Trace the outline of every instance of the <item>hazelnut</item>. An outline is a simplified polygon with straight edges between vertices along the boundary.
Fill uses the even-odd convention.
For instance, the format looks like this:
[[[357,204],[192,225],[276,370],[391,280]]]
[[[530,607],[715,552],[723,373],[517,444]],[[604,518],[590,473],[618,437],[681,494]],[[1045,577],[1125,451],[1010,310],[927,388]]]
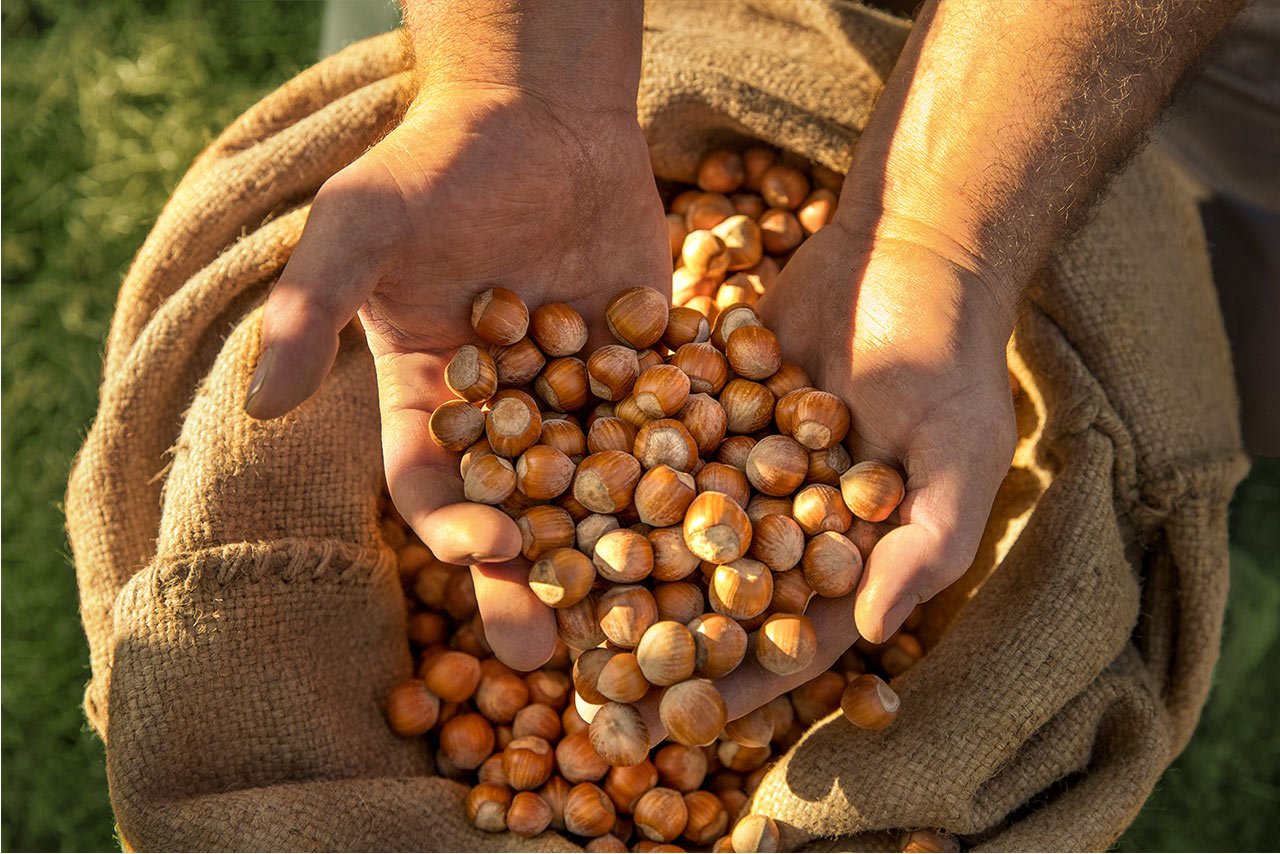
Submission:
[[[803,614],[814,593],[802,570],[776,571],[773,577],[773,596],[771,602],[771,609],[778,613]]]
[[[689,189],[676,194],[671,200],[668,209],[673,213],[684,215],[693,204],[705,194],[703,190]]]
[[[709,153],[703,160],[698,169],[696,183],[703,191],[719,193],[729,193],[741,186],[745,176],[743,157],[736,152],[724,149],[718,149]]]
[[[445,610],[456,620],[461,621],[476,613],[477,605],[472,579],[469,572],[464,571],[452,574],[446,584],[444,602]]]
[[[863,674],[852,680],[844,691],[840,704],[846,718],[855,725],[863,729],[878,730],[885,728],[896,718],[900,704],[899,696],[881,679],[873,674]]]
[[[507,829],[506,816],[513,799],[512,790],[504,785],[483,782],[469,790],[464,809],[471,824],[480,830],[493,833],[501,832]]]
[[[724,241],[711,230],[691,230],[682,245],[681,258],[684,268],[689,270],[693,275],[704,276],[721,276],[728,270],[731,259],[730,250]]]
[[[543,704],[527,704],[517,712],[512,724],[512,731],[515,738],[526,736],[538,736],[552,743],[556,742],[562,734],[561,716],[550,706]],[[527,698],[527,687],[525,693]]]
[[[599,787],[589,782],[582,782],[572,787],[565,800],[564,809],[564,827],[571,833],[587,837],[597,837],[609,832],[615,822],[615,811],[612,803]]]
[[[696,676],[709,679],[717,679],[735,670],[744,657],[748,639],[746,633],[736,620],[720,614],[708,613],[692,620],[688,625],[695,643]]]
[[[413,588],[415,596],[427,606],[436,609],[442,609],[444,604],[444,596],[448,581],[454,574],[465,572],[463,568],[438,562],[434,562],[422,568],[415,577]]]
[[[599,674],[596,685],[596,690],[608,700],[623,703],[633,703],[644,697],[648,692],[650,686],[640,668],[636,655],[629,652],[619,652],[608,658]]]
[[[630,766],[615,766],[610,768],[604,787],[606,793],[614,804],[618,812],[628,814],[632,813],[635,805],[643,794],[658,784],[658,773],[653,763],[645,760]]]
[[[672,621],[684,625],[701,615],[705,610],[705,601],[700,588],[695,583],[676,581],[657,584],[653,589],[653,593],[660,621]]]
[[[708,341],[710,336],[710,328],[706,317],[698,310],[684,306],[670,308],[667,328],[662,342],[673,351],[684,345]]]
[[[605,761],[614,766],[625,766],[638,764],[646,759],[649,747],[649,737],[648,730],[638,710],[629,704],[610,702],[600,708],[591,722],[589,732],[592,746]]]
[[[587,702],[596,705],[600,705],[608,701],[608,697],[599,691],[598,684],[600,675],[608,661],[619,653],[602,647],[583,651],[574,663],[572,672],[574,687],[580,697]]]
[[[558,710],[563,709],[570,699],[572,691],[572,681],[568,674],[559,671],[537,670],[527,674],[524,679],[529,690],[531,702],[544,704]]]
[[[538,505],[530,507],[516,522],[522,537],[522,555],[533,562],[553,550],[569,547],[574,543],[575,525],[567,511],[552,505]],[[528,451],[521,460],[528,456]]]
[[[455,354],[446,367],[444,376],[446,384],[455,394],[467,401],[477,403],[488,398],[496,391],[498,382],[497,369],[494,360],[490,354],[472,345],[463,345]]]
[[[743,471],[723,463],[712,462],[704,465],[695,478],[695,483],[699,493],[706,492],[716,492],[723,493],[744,509],[750,497],[750,486]]]
[[[586,404],[589,394],[588,376],[586,367],[582,360],[572,357],[555,358],[548,363],[535,381],[534,386],[537,393],[554,411],[569,412],[582,408]]]
[[[650,419],[668,418],[681,410],[687,400],[691,387],[690,378],[676,365],[659,364],[642,371],[636,380],[631,394],[637,407]]]
[[[541,786],[548,780],[554,767],[555,755],[547,741],[537,736],[526,736],[512,740],[503,751],[503,772],[512,788],[518,791],[532,790]]]
[[[657,842],[669,842],[681,835],[684,831],[688,817],[686,805],[681,794],[673,789],[662,787],[655,787],[644,794],[636,804],[634,814],[636,830],[647,839]]]
[[[700,300],[710,300],[719,285],[719,277],[700,276],[683,267],[679,267],[672,272],[672,300],[674,304],[697,311],[710,323],[711,319]]]
[[[430,665],[423,673],[426,688],[444,701],[460,703],[470,699],[478,686],[480,679],[480,664],[476,657],[461,651],[445,651],[434,658]]]
[[[586,437],[579,425],[573,421],[561,418],[543,420],[538,446],[544,446],[554,448],[574,462],[587,454]]]
[[[683,526],[684,539],[690,551],[700,559],[720,563],[728,563],[738,559],[746,552],[751,543],[752,529],[744,510],[730,496],[716,492],[703,492],[695,498],[688,509]]]
[[[656,351],[652,349],[646,349],[638,352],[637,357],[641,373],[648,369],[664,363],[664,358]]]
[[[697,492],[694,478],[683,471],[677,471],[666,465],[659,465],[646,471],[635,488],[634,506],[642,522],[655,527],[671,526],[682,522],[686,511]],[[652,567],[652,551],[646,542],[646,549],[650,555],[650,570]]]
[[[593,563],[582,553],[573,548],[561,547],[552,549],[541,555],[531,567],[529,573],[529,587],[540,601],[552,608],[567,609],[577,605],[585,599],[595,581],[596,573]]]
[[[854,544],[842,534],[828,530],[819,533],[811,539],[805,548],[803,559],[803,572],[806,580],[816,594],[829,598],[837,598],[853,592],[860,580],[863,564],[860,554]]]
[[[506,817],[507,829],[520,836],[527,837],[535,836],[548,828],[553,817],[552,809],[538,794],[528,791],[523,791],[515,794]]]
[[[762,493],[772,496],[783,496],[791,494],[803,483],[808,468],[808,451],[793,439],[782,435],[771,435],[763,438],[754,445],[747,457],[745,475],[752,485]]]
[[[428,690],[423,682],[415,678],[396,685],[388,695],[386,703],[386,715],[393,731],[402,736],[418,736],[430,730],[436,723],[439,716],[440,706],[440,699]]]
[[[728,270],[735,271],[750,268],[759,262],[763,254],[762,231],[753,217],[737,214],[726,219],[712,228],[711,232],[722,241],[728,252]]]
[[[732,433],[754,433],[768,426],[773,416],[774,398],[765,386],[746,379],[737,378],[728,382],[718,398],[726,414],[728,431]]]
[[[690,472],[698,462],[698,447],[693,437],[680,421],[669,418],[659,418],[643,425],[637,432],[633,448],[635,456],[643,468],[650,469],[664,465],[680,472]]]
[[[659,528],[653,530],[647,535],[654,553],[654,565],[650,576],[657,581],[677,581],[686,577],[696,569],[699,560],[688,548],[684,541],[683,530],[679,525],[667,528]]]
[[[812,536],[824,532],[843,532],[852,525],[852,515],[841,499],[840,493],[832,487],[822,484],[813,484],[802,489],[794,498],[791,515],[806,533]]]
[[[727,718],[725,703],[719,692],[708,679],[690,679],[671,686],[664,691],[659,704],[659,715],[671,738],[678,743],[693,746],[699,746],[712,743],[723,728]]]
[[[636,585],[620,585],[606,590],[600,595],[597,610],[600,626],[608,640],[625,649],[634,648],[647,628],[657,621],[657,607],[652,595],[646,588]]]
[[[615,344],[603,346],[593,352],[588,358],[586,364],[590,392],[605,401],[617,401],[629,395],[640,373],[639,363],[635,349]]]
[[[809,726],[840,708],[841,698],[846,686],[846,680],[842,674],[827,670],[793,690],[789,695],[798,720],[803,726]]]
[[[797,614],[775,614],[767,619],[756,635],[756,659],[767,671],[784,676],[800,672],[811,664],[817,650],[816,633],[811,622],[807,617]]]
[[[838,397],[822,391],[811,390],[802,394],[796,403],[794,412],[791,416],[791,429],[786,429],[780,424],[780,428],[791,435],[802,445],[813,450],[828,448],[842,441],[847,433],[850,425],[850,418],[847,406]]]
[[[674,258],[678,256],[684,240],[688,232],[685,222],[685,218],[682,214],[668,213],[666,218],[671,256]]]
[[[733,203],[725,195],[718,193],[704,193],[699,193],[685,212],[685,225],[690,232],[709,229],[736,213]]]
[[[566,736],[556,747],[555,752],[557,765],[565,780],[571,783],[576,783],[600,780],[609,770],[609,766],[595,751],[586,732],[580,732]]]
[[[621,451],[610,450],[591,454],[582,461],[576,472],[573,484],[573,496],[586,508],[596,513],[611,514],[628,507],[632,502],[635,486],[641,475],[641,464],[631,455]]]
[[[681,623],[673,621],[659,621],[650,626],[645,632],[636,648],[635,658],[647,683],[660,686],[669,686],[692,677],[695,667],[695,644],[691,632]]]
[[[493,454],[488,454],[472,461],[468,467],[463,479],[464,496],[467,500],[483,504],[496,505],[506,501],[516,490],[517,477],[513,466],[510,461]]]
[[[765,250],[774,255],[784,255],[797,247],[803,241],[803,233],[800,223],[792,212],[777,208],[771,208],[759,218],[758,223],[762,233],[762,240]]]
[[[851,512],[859,518],[870,522],[880,522],[886,520],[903,499],[905,489],[902,477],[894,467],[875,461],[864,461],[850,467],[840,475],[839,485],[844,502]]]
[[[561,777],[553,775],[542,788],[538,790],[538,794],[551,809],[552,815],[550,826],[558,830],[565,830],[564,809],[571,786],[568,782]]]
[[[619,342],[639,350],[650,347],[661,339],[667,325],[669,309],[667,299],[659,292],[651,288],[637,287],[622,291],[612,298],[606,308],[606,322],[610,331]]]
[[[800,561],[803,555],[805,546],[805,537],[802,529],[790,516],[778,514],[770,514],[762,517],[753,524],[753,537],[750,552],[752,557],[764,563],[772,570],[781,573],[794,568]]]
[[[629,422],[617,417],[603,417],[595,420],[589,428],[587,439],[588,450],[593,454],[611,450],[631,453],[634,447],[638,429]]]
[[[594,648],[606,639],[596,616],[597,600],[594,594],[589,595],[574,605],[556,610],[557,626],[559,638],[572,649],[584,650]]]
[[[728,436],[721,444],[717,453],[716,461],[733,467],[745,472],[746,461],[751,449],[756,445],[756,440],[749,436],[737,435],[739,436]]]
[[[809,459],[806,480],[813,483],[821,483],[838,488],[840,484],[840,477],[852,464],[848,453],[842,445],[838,444],[826,449],[808,451]]]
[[[924,852],[939,852],[943,854],[957,854],[960,850],[959,839],[941,830],[929,829],[921,829],[912,831],[903,835],[900,844],[901,851],[916,854],[924,854]]]
[[[448,720],[441,729],[439,739],[441,753],[457,768],[468,770],[478,768],[482,762],[492,754],[495,744],[495,735],[492,726],[483,716],[473,713],[456,715]]]
[[[760,296],[754,289],[748,279],[736,274],[718,287],[715,296],[715,302],[721,313],[732,307],[744,307],[753,308],[758,302]],[[714,339],[718,346],[724,346],[718,340]]]
[[[524,338],[510,345],[491,347],[489,351],[495,365],[498,383],[503,386],[521,386],[532,382],[542,370],[546,362],[545,356],[530,339]]]
[[[748,503],[745,509],[749,520],[754,527],[760,520],[769,515],[782,515],[790,518],[794,500],[788,498],[767,496],[763,495],[754,495]]]
[[[767,169],[761,179],[760,192],[767,204],[777,208],[794,209],[800,206],[809,193],[810,186],[808,179],[800,170],[782,163],[777,163]]]
[[[630,850],[627,846],[619,837],[611,833],[589,840],[584,847],[584,851],[594,854],[626,854]]]
[[[575,703],[569,703],[563,711],[561,718],[563,731],[567,734],[578,732],[586,732],[589,728],[589,724],[578,712]]]
[[[654,558],[652,548],[647,537],[632,530],[624,528],[608,532],[597,540],[593,555],[593,563],[599,575],[609,581],[628,584],[636,582],[648,576],[652,570]]]
[[[766,816],[756,814],[746,816],[737,822],[731,834],[732,848],[736,852],[778,852],[780,843],[780,834],[776,823],[773,819]]]
[[[488,411],[485,416],[485,435],[494,453],[507,458],[516,458],[535,443],[540,435],[542,421],[540,412],[533,398],[521,391],[514,389],[507,389],[497,393],[491,400]]]
[[[737,619],[749,619],[763,613],[770,604],[773,590],[772,573],[765,564],[746,558],[739,558],[733,562],[717,566],[710,583],[708,592],[711,605],[716,612]]]
[[[620,526],[616,517],[608,515],[593,513],[577,523],[576,530],[577,548],[589,557],[593,557],[595,545],[600,538],[611,531],[618,530]]]
[[[743,187],[748,190],[759,191],[762,186],[764,173],[777,162],[777,152],[771,148],[760,146],[756,146],[747,149],[743,152],[744,174]]]
[[[763,380],[763,384],[779,399],[788,393],[799,389],[812,387],[812,381],[808,374],[800,367],[793,363],[783,362],[774,374]]]
[[[447,638],[449,629],[447,620],[441,615],[433,612],[418,612],[410,615],[408,622],[408,634],[411,642],[420,646],[427,646],[444,642]]]
[[[497,784],[505,787],[508,785],[502,769],[502,757],[500,753],[495,753],[486,759],[477,770],[477,782]]]
[[[506,724],[513,722],[518,712],[528,705],[529,693],[524,681],[518,676],[510,672],[482,676],[473,698],[473,702],[477,710],[493,723]]]
[[[733,370],[743,377],[754,380],[760,380],[770,377],[778,371],[781,365],[781,351],[780,346],[774,334],[763,326],[745,325],[733,331],[726,340],[726,355]]]
[[[765,211],[766,207],[763,198],[754,193],[735,193],[729,196],[736,212],[755,220]]]
[[[447,451],[460,452],[465,450],[483,435],[484,429],[485,417],[481,410],[469,402],[461,400],[450,400],[435,408],[430,417],[428,424],[429,434],[435,443]]]
[[[683,793],[696,790],[702,786],[708,771],[707,753],[700,747],[669,743],[657,751],[654,760],[658,780],[662,785]]]
[[[772,739],[773,724],[769,707],[767,705],[758,708],[744,716],[726,723],[723,735],[736,743],[747,747],[768,748]]]
[[[762,326],[759,318],[752,306],[745,304],[738,304],[728,303],[723,306],[713,325],[710,342],[714,347],[722,349],[726,347],[728,338],[736,331],[744,326]]]
[[[561,303],[554,303],[541,306],[532,313],[529,329],[529,334],[544,354],[554,357],[571,356],[579,352],[587,344],[588,332],[586,323],[580,314],[571,306]]]
[[[529,312],[523,301],[514,293],[504,288],[490,288],[476,297],[472,306],[471,322],[476,333],[485,340],[498,345],[510,345],[523,338],[529,326]]]
[[[714,793],[703,791],[694,791],[683,795],[687,816],[686,825],[683,832],[684,837],[691,843],[698,846],[707,846],[725,833],[728,827],[729,815],[723,803]]]
[[[709,455],[716,451],[725,437],[727,429],[727,416],[718,401],[706,394],[699,393],[690,395],[685,405],[677,415],[677,419],[682,423],[693,439],[699,453]]]
[[[797,213],[797,218],[806,233],[812,235],[833,221],[837,206],[837,198],[835,193],[828,189],[820,188],[810,193],[801,206]]]

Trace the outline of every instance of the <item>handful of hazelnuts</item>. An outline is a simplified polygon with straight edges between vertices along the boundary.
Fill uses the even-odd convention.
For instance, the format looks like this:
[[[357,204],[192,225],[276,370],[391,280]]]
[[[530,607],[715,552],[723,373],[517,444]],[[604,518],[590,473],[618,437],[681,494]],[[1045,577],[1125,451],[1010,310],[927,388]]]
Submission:
[[[817,650],[816,630],[804,612],[813,596],[843,597],[857,589],[864,560],[903,497],[904,483],[895,468],[873,460],[855,464],[842,445],[851,423],[845,402],[814,385],[802,367],[783,361],[778,340],[760,321],[754,306],[793,249],[833,217],[840,176],[792,162],[768,148],[712,152],[699,169],[699,188],[670,194],[668,202],[675,308],[656,290],[635,286],[610,300],[603,317],[615,341],[587,354],[588,323],[567,303],[528,308],[514,292],[494,287],[474,299],[470,322],[483,344],[460,347],[444,372],[456,399],[437,407],[429,423],[433,441],[459,455],[466,500],[500,507],[518,522],[533,593],[555,611],[574,693],[600,709],[565,752],[588,755],[601,773],[575,781],[578,771],[561,768],[565,790],[552,793],[549,825],[598,841],[587,850],[627,850],[614,825],[623,806],[651,850],[668,850],[676,837],[717,850],[775,850],[778,829],[761,816],[749,816],[727,835],[732,811],[690,834],[694,811],[718,816],[719,798],[694,787],[657,786],[647,728],[634,703],[659,690],[658,714],[681,758],[728,743],[731,770],[739,749],[764,764],[795,717],[770,704],[732,722],[715,683],[750,657],[776,675],[793,675],[811,666]],[[536,781],[517,780],[525,738],[516,736],[502,751],[502,773],[476,787],[467,807],[478,827],[515,830],[509,812],[550,779],[570,735],[552,749],[554,738],[539,737]],[[897,695],[852,651],[803,689],[827,679],[822,713],[841,707],[856,725],[876,730],[888,725],[897,713]],[[402,689],[401,716],[426,694],[445,697],[459,677],[444,668],[445,652]],[[914,636],[905,633],[873,651],[891,677],[924,654]],[[644,778],[645,790],[625,805],[594,780]],[[575,818],[576,808],[607,815],[588,828]],[[390,702],[393,726],[408,735],[438,724],[397,726]],[[570,695],[556,737],[569,730]],[[684,815],[680,830],[665,827]]]

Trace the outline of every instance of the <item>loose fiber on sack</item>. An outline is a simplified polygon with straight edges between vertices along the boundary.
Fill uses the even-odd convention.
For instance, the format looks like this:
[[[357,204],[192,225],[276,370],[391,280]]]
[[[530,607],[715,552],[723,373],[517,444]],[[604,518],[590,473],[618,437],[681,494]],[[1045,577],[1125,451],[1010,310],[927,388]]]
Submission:
[[[66,505],[93,671],[85,712],[105,743],[112,801],[123,837],[132,848],[550,850],[573,847],[553,833],[531,840],[479,833],[465,822],[462,786],[434,777],[421,744],[392,735],[380,710],[386,690],[410,671],[400,584],[376,523],[381,464],[372,359],[349,331],[332,375],[316,397],[279,422],[255,423],[240,408],[257,354],[261,304],[300,233],[309,199],[327,177],[361,154],[397,119],[410,87],[398,35],[360,43],[299,76],[242,116],[199,158],[164,210],[124,282],[107,345],[100,410],[72,474]],[[1228,357],[1196,213],[1153,156],[1136,158],[1096,217],[1033,289],[1009,355],[1025,391],[1018,405],[1023,438],[973,570],[934,607],[936,647],[901,682],[903,712],[882,734],[856,730],[837,715],[818,724],[764,779],[751,806],[780,820],[786,847],[884,849],[901,827],[945,826],[980,848],[1104,849],[1121,834],[1195,726],[1216,657],[1227,581],[1226,504],[1243,468]],[[842,170],[907,30],[900,22],[849,3],[762,1],[650,5],[640,111],[660,176],[688,180],[699,154],[713,144],[758,137]]]

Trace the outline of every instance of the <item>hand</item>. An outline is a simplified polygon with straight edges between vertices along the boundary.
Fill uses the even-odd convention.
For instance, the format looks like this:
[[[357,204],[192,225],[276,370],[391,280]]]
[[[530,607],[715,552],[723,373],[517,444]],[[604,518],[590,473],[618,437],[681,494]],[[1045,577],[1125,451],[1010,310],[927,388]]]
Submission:
[[[326,182],[315,198],[304,234],[267,303],[263,327],[263,353],[245,408],[256,418],[272,418],[288,412],[316,391],[337,355],[338,331],[359,313],[375,361],[382,417],[384,463],[391,495],[400,512],[441,561],[472,564],[478,602],[489,640],[499,658],[525,670],[541,665],[554,650],[555,617],[528,589],[526,566],[517,560],[522,540],[514,522],[497,508],[463,503],[457,455],[442,451],[428,436],[427,423],[434,407],[453,397],[443,382],[443,369],[459,345],[478,342],[469,324],[471,301],[483,289],[500,285],[519,293],[531,308],[547,302],[571,302],[586,319],[602,319],[608,297],[627,286],[645,285],[669,291],[670,259],[665,223],[645,144],[632,108],[617,111],[566,109],[523,90],[468,84],[421,94],[402,124],[364,156]]]

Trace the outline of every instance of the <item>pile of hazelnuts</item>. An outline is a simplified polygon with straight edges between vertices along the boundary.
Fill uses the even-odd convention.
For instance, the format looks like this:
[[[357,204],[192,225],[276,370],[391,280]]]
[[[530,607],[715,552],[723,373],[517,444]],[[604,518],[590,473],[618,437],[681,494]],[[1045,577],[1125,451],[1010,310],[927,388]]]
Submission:
[[[396,688],[387,706],[392,725],[405,736],[440,728],[439,766],[480,774],[467,809],[478,828],[531,833],[551,827],[591,840],[588,850],[626,850],[631,835],[642,837],[633,850],[670,850],[675,839],[716,850],[774,850],[778,829],[764,816],[748,816],[725,834],[753,786],[717,788],[709,774],[758,775],[810,723],[840,707],[856,726],[881,729],[897,715],[898,697],[854,649],[816,680],[732,722],[716,683],[750,656],[769,672],[791,676],[811,666],[817,650],[816,632],[805,612],[812,596],[843,597],[856,590],[866,554],[891,523],[905,486],[895,468],[872,460],[854,464],[843,445],[851,420],[843,400],[816,387],[801,366],[783,362],[779,343],[754,308],[794,248],[834,216],[839,176],[764,148],[710,153],[699,168],[698,189],[666,188],[675,307],[658,291],[638,286],[619,292],[607,305],[604,319],[615,341],[586,354],[588,324],[569,304],[528,307],[508,289],[492,288],[475,299],[470,322],[484,344],[462,346],[445,369],[446,384],[459,398],[437,407],[429,423],[432,440],[458,454],[466,500],[500,507],[518,523],[533,593],[556,612],[561,651],[546,668],[522,678],[488,657],[472,594],[465,608],[449,602],[449,585],[469,585],[469,577],[431,559],[410,571],[417,601],[450,614],[449,633],[437,628],[438,610],[411,617],[411,637],[420,648],[419,678]],[[911,666],[924,652],[908,628],[881,646],[862,645],[890,678]],[[648,729],[634,703],[654,692],[669,742],[651,758]],[[489,733],[465,758],[450,747],[463,725]],[[588,726],[575,712],[573,693],[599,708]],[[495,710],[485,685],[521,700]],[[820,695],[802,715],[796,693]],[[529,681],[555,682],[555,698]]]

